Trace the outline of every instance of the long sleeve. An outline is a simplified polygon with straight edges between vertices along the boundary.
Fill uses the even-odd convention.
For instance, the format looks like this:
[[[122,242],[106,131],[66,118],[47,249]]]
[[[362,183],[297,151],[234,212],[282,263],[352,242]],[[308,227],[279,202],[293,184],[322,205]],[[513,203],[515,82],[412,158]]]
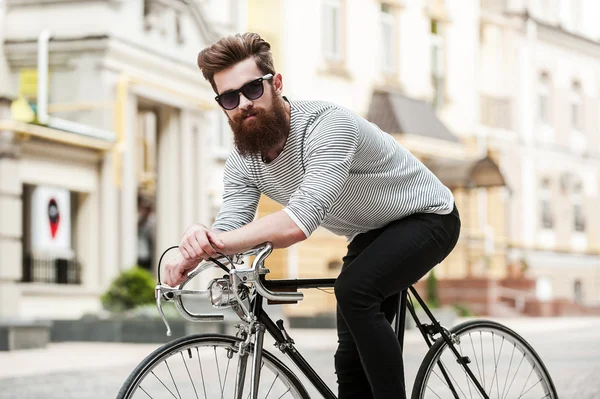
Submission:
[[[219,212],[211,228],[216,230],[227,231],[233,230],[241,227],[251,222],[255,217],[261,193],[256,186],[251,180],[246,166],[241,158],[237,153],[233,152],[228,158],[225,166],[223,180],[224,188],[222,204]]]
[[[348,178],[358,143],[359,132],[357,123],[345,110],[335,109],[320,116],[315,122],[306,138],[305,149],[305,173],[301,184],[291,196],[290,200],[284,210],[304,232],[308,238],[323,221],[341,192]]]

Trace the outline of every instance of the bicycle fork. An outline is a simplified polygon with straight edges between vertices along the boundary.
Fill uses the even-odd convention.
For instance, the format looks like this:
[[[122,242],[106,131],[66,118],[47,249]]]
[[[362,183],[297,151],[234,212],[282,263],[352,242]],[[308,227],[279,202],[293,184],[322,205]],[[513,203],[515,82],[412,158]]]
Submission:
[[[265,327],[259,323],[254,323],[251,327],[246,340],[240,343],[237,382],[237,392],[236,399],[243,399],[244,391],[244,385],[247,368],[247,363],[250,352],[247,348],[252,348],[251,395],[251,399],[258,399],[258,395],[262,362],[262,354],[264,339]],[[252,337],[254,337],[253,345],[249,345]]]

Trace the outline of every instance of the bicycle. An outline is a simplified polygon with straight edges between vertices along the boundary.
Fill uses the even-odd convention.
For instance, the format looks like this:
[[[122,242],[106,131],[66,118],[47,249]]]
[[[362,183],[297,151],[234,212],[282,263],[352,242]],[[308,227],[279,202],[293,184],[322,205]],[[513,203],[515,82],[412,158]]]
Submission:
[[[190,398],[309,398],[307,391],[295,373],[274,355],[263,349],[265,330],[272,336],[278,349],[283,352],[325,399],[336,399],[335,395],[294,346],[295,342],[288,334],[281,320],[274,322],[262,307],[264,297],[271,303],[296,303],[302,299],[301,289],[334,287],[336,278],[266,280],[267,270],[263,263],[273,250],[269,242],[254,249],[231,257],[224,256],[201,263],[178,288],[163,287],[160,282],[160,260],[156,290],[157,306],[170,337],[170,328],[162,308],[163,301],[173,301],[179,313],[190,321],[223,321],[224,315],[191,313],[181,298],[187,295],[208,297],[215,308],[232,308],[243,323],[236,325],[237,335],[207,334],[190,335],[168,342],[151,353],[134,369],[121,388],[117,398],[159,397]],[[449,329],[442,327],[412,286],[398,294],[396,314],[393,324],[401,347],[403,346],[406,311],[410,313],[429,348],[418,371],[412,391],[412,399],[447,398],[482,398],[486,399],[523,398],[558,398],[552,379],[538,354],[521,336],[498,322],[483,320],[470,320]],[[224,277],[212,279],[205,290],[192,290],[183,288],[195,277],[211,267],[219,267],[226,273]],[[431,322],[420,322],[412,300],[414,296]],[[251,268],[242,268],[246,256],[255,256]],[[235,356],[236,372],[230,371],[230,363]]]

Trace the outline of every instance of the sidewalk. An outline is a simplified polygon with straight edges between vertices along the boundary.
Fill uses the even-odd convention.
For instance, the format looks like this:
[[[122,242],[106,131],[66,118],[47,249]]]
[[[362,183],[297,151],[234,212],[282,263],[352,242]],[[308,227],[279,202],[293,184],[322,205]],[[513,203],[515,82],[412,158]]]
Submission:
[[[52,343],[47,348],[4,352],[0,352],[0,379],[46,374],[58,372],[82,371],[114,367],[129,366],[133,367],[161,344],[106,343],[88,342],[66,342],[64,343]],[[600,317],[588,318],[515,318],[491,319],[501,322],[527,339],[531,336],[546,337],[555,341],[564,340],[569,331],[580,333],[596,334],[600,329]],[[289,333],[300,350],[327,351],[334,351],[337,344],[337,337],[334,329],[289,329]],[[405,337],[406,344],[421,344],[422,338],[417,330],[408,330]],[[265,337],[265,349],[275,352],[271,337]]]

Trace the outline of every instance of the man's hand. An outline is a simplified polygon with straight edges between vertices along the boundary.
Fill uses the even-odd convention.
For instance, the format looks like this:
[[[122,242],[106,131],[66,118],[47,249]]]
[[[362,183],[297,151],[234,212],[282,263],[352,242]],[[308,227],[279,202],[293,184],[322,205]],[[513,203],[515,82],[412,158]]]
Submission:
[[[178,255],[177,257],[169,261],[165,264],[164,269],[163,282],[171,287],[175,287],[185,281],[189,272],[197,267],[200,261],[196,260],[188,260],[184,259],[182,255]]]
[[[179,249],[184,259],[188,261],[196,260],[197,261],[208,260],[209,257],[215,257],[217,251],[221,251],[225,246],[222,241],[215,232],[211,231],[203,225],[199,224],[195,224],[188,228],[185,233],[179,246]]]

